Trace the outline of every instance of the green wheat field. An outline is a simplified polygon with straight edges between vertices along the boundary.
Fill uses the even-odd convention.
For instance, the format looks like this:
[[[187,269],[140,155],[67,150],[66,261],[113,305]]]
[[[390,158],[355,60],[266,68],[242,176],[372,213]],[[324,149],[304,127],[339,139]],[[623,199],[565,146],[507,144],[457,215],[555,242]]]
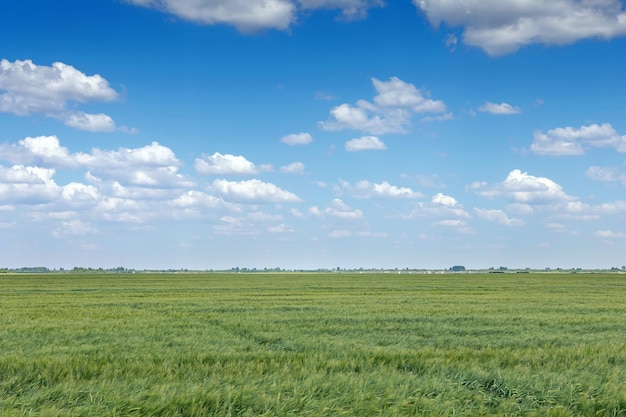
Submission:
[[[541,273],[473,274],[292,273],[68,274],[0,274],[0,416],[492,416],[626,416],[626,274]]]

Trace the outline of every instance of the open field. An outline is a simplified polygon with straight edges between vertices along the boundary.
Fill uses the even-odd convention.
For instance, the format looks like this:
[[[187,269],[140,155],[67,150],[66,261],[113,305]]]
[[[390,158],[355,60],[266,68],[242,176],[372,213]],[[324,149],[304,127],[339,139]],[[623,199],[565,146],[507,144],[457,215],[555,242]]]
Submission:
[[[401,416],[408,415],[626,416],[626,274],[494,274],[490,275],[346,274],[82,274],[0,275],[0,416]]]

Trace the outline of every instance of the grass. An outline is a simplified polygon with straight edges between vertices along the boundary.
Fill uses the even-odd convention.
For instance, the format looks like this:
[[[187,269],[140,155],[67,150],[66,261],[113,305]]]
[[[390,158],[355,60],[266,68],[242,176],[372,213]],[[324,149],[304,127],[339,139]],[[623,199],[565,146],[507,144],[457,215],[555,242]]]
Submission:
[[[0,280],[0,416],[421,416],[626,416],[626,274],[498,274],[486,275],[348,274],[83,274],[1,275]]]

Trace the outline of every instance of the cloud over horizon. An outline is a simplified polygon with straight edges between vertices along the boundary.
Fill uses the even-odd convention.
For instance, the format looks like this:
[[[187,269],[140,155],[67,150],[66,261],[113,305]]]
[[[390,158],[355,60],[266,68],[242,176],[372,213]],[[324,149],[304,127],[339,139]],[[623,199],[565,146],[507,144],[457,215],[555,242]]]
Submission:
[[[0,62],[0,111],[22,116],[38,114],[59,119],[69,126],[83,130],[95,132],[110,132],[118,129],[111,117],[103,113],[91,114],[70,109],[70,103],[81,103],[114,101],[119,98],[119,93],[110,87],[108,81],[98,74],[88,76],[70,65],[55,61],[51,66],[42,66],[34,64],[30,59],[11,62],[3,58]],[[119,129],[131,131],[127,128],[123,127]]]

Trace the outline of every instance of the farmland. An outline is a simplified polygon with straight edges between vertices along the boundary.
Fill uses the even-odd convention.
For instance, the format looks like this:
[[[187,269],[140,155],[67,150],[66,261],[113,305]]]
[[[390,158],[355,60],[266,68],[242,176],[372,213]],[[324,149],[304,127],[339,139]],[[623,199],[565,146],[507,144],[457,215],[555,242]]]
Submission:
[[[470,416],[484,415],[531,416],[626,416],[626,274],[343,274],[332,273],[180,274],[2,274],[0,282],[0,416],[407,416],[411,415]]]

